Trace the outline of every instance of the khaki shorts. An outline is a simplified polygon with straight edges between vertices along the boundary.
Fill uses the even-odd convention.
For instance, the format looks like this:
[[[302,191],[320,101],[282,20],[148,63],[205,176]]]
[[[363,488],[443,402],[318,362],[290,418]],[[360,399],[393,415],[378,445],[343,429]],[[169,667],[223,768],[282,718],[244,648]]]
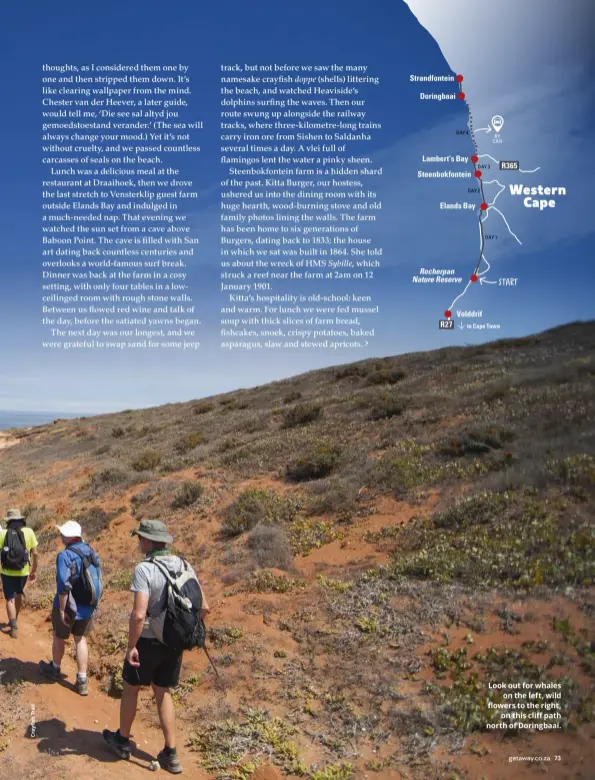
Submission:
[[[66,640],[71,636],[79,637],[86,636],[93,629],[93,618],[75,621],[73,625],[67,626],[61,621],[59,608],[52,608],[52,624],[55,634],[58,638]]]

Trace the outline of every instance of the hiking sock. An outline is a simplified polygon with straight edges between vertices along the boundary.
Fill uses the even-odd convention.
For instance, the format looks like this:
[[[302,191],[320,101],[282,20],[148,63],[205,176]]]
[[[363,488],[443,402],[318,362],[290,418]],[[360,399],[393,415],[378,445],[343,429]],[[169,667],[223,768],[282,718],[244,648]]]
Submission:
[[[177,752],[176,748],[171,748],[167,746],[165,746],[162,752],[166,756],[168,756],[175,755]]]
[[[11,619],[10,618],[9,623],[11,629],[16,629],[17,627],[17,620],[15,619]]]
[[[77,680],[81,682],[87,682],[87,674],[77,673]]]
[[[61,666],[56,664],[53,660],[50,662],[55,672],[60,672]]]

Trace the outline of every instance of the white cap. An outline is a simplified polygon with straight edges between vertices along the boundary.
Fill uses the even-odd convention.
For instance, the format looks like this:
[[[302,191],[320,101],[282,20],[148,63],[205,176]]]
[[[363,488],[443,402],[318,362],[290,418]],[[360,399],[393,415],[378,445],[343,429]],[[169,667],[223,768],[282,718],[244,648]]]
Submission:
[[[82,539],[82,529],[79,523],[75,521],[69,520],[61,526],[56,526],[62,536],[70,538],[81,537]]]

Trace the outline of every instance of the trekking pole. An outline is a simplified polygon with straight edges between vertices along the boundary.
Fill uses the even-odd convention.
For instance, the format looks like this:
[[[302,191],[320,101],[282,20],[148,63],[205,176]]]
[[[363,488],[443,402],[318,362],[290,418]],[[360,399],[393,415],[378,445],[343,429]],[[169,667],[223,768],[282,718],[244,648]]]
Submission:
[[[207,657],[215,672],[217,677],[219,677],[220,676],[216,667],[205,645],[203,648],[207,656]]]

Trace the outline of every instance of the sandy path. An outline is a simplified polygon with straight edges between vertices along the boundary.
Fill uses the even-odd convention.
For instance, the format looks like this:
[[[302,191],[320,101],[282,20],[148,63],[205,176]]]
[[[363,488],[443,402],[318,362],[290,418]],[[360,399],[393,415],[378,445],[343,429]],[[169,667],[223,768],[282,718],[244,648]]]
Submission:
[[[19,637],[15,640],[8,636],[5,624],[0,631],[0,672],[7,672],[2,682],[19,679],[27,681],[21,696],[21,702],[24,708],[23,716],[12,733],[9,748],[0,755],[0,776],[18,780],[35,776],[50,778],[84,777],[90,773],[98,780],[130,778],[147,778],[148,765],[163,746],[163,738],[160,730],[139,717],[135,722],[133,740],[138,746],[129,762],[122,762],[107,749],[100,734],[104,728],[114,729],[118,726],[119,702],[103,693],[95,679],[89,678],[89,697],[79,697],[72,686],[77,672],[69,644],[61,670],[68,676],[59,683],[47,681],[39,672],[37,666],[39,660],[49,658],[51,643],[50,623],[46,621],[46,612],[30,612],[25,608],[19,622]],[[197,754],[178,747],[185,776],[202,780],[209,777],[197,767]],[[32,714],[35,721],[36,735],[31,739],[29,725]],[[3,601],[0,605],[4,622],[4,605]],[[181,732],[179,742],[183,744]],[[160,770],[161,777],[167,775]]]

